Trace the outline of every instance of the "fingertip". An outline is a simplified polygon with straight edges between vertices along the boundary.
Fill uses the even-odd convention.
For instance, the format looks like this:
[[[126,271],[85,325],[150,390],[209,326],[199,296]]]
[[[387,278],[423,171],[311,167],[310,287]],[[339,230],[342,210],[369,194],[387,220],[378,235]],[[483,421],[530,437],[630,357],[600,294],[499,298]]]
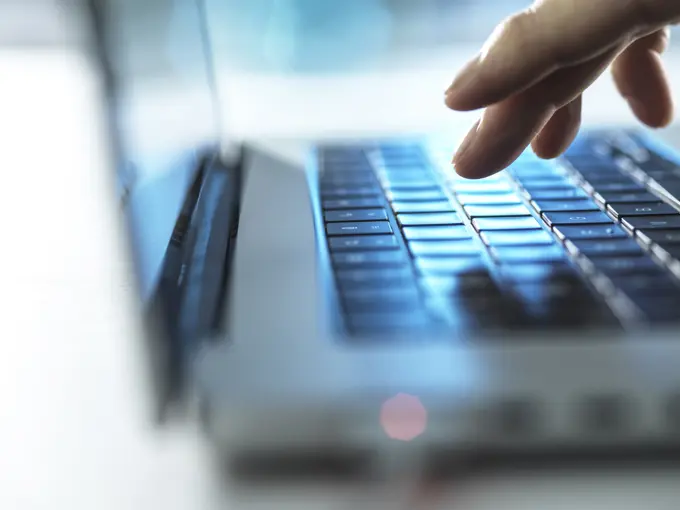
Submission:
[[[469,111],[481,108],[471,96],[474,95],[474,91],[477,87],[474,86],[479,73],[480,56],[478,55],[472,59],[461,69],[445,92],[445,104],[451,109],[457,111]]]
[[[556,158],[562,154],[571,144],[576,137],[581,123],[582,96],[578,96],[575,100],[566,105],[555,112],[548,122],[534,139],[531,144],[534,151],[537,156],[542,159],[548,160]]]
[[[659,129],[667,127],[671,124],[674,116],[674,107],[672,101],[659,107],[658,105],[649,105],[650,101],[646,101],[633,97],[627,97],[626,99],[631,110],[640,122],[653,129]]]
[[[475,100],[464,93],[459,93],[456,91],[449,92],[447,91],[445,95],[444,103],[451,110],[459,112],[468,112],[477,110],[484,107],[486,105]]]
[[[662,128],[667,126],[673,121],[674,107],[671,89],[668,82],[661,57],[654,49],[650,49],[639,44],[632,45],[618,57],[613,68],[613,73],[616,84],[621,94],[627,102],[631,110],[640,122],[652,128]]]
[[[532,141],[531,146],[535,154],[539,159],[546,160],[551,160],[556,158],[561,155],[563,151],[547,144],[537,138]]]
[[[470,180],[480,180],[491,176],[504,169],[503,165],[497,168],[488,164],[484,165],[477,164],[472,160],[461,159],[461,160],[452,162],[453,169],[458,176]]]

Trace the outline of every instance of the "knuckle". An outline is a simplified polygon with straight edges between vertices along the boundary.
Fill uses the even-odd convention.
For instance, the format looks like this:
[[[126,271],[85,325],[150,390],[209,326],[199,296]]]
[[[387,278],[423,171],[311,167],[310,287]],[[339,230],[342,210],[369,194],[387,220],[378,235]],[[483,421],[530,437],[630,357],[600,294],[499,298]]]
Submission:
[[[527,42],[528,37],[536,28],[535,17],[532,11],[527,10],[514,14],[506,19],[503,25],[503,33],[508,40],[521,44]]]
[[[547,11],[538,4],[534,6],[511,16],[503,23],[501,44],[510,44],[518,55],[532,55],[540,57],[542,67],[546,69],[557,69],[569,64],[572,57],[569,51],[569,45],[564,40],[562,44],[555,44],[555,34],[551,32],[554,20],[550,19],[551,11]]]
[[[532,41],[536,28],[536,24],[533,13],[529,11],[525,11],[514,14],[506,19],[500,26],[497,42],[499,46],[512,48],[517,54],[522,54],[526,51],[531,51]]]

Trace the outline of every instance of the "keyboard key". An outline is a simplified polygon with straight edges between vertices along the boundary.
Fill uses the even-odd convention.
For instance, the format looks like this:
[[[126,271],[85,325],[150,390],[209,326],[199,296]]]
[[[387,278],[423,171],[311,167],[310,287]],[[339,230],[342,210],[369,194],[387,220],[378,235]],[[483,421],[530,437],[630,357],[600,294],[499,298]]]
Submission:
[[[373,170],[369,169],[352,169],[345,171],[326,171],[319,175],[319,185],[321,189],[327,189],[335,187],[341,187],[343,188],[361,186],[368,186],[375,187],[377,183]]]
[[[677,214],[677,211],[669,205],[661,202],[655,203],[645,203],[623,204],[612,204],[608,206],[608,210],[612,212],[617,218],[623,216],[649,216],[673,214]]]
[[[501,205],[479,206],[475,205],[465,206],[464,209],[468,216],[472,218],[485,217],[507,217],[530,216],[530,213],[528,209],[525,205],[521,204],[522,205]]]
[[[334,172],[326,172],[320,176],[319,180],[321,188],[338,187],[363,186],[372,186],[376,184],[376,180],[374,174],[369,168],[365,170],[357,170]]]
[[[409,190],[407,191],[394,190],[387,192],[388,199],[395,201],[440,201],[447,200],[446,196],[442,191],[436,190]]]
[[[471,236],[466,227],[462,225],[456,226],[411,227],[403,228],[404,235],[409,241],[418,240],[444,240],[469,239]]]
[[[481,250],[478,244],[471,240],[463,239],[454,241],[413,241],[408,244],[412,254],[417,257],[424,256],[434,256],[447,257],[479,255]]]
[[[569,241],[567,245],[568,250],[575,253],[580,253],[588,257],[607,256],[642,256],[644,253],[643,249],[632,239],[625,239],[591,240],[579,240]]]
[[[577,270],[566,262],[559,262],[550,264],[521,264],[501,265],[499,269],[502,279],[513,282],[533,282],[547,280],[557,280],[567,278],[573,278],[577,277]]]
[[[556,244],[551,246],[521,247],[497,247],[492,249],[491,253],[495,260],[503,264],[522,263],[548,263],[561,261],[565,259],[565,254],[562,247]]]
[[[377,175],[387,181],[397,181],[410,182],[422,180],[430,180],[435,181],[434,177],[428,169],[421,166],[391,166],[377,169]]]
[[[337,199],[344,198],[367,197],[374,197],[380,193],[380,191],[377,187],[371,186],[354,186],[350,187],[337,187],[321,188],[321,194],[324,199]]]
[[[464,205],[517,205],[522,203],[519,197],[515,193],[492,194],[471,194],[465,193],[463,194],[458,194],[456,197],[459,202]]]
[[[339,270],[335,273],[339,285],[343,290],[354,289],[361,287],[369,287],[373,288],[387,286],[400,287],[409,286],[414,283],[414,276],[410,267],[408,268],[391,268],[369,269],[355,269]]]
[[[594,170],[588,171],[582,171],[578,169],[588,183],[597,189],[599,184],[605,184],[618,183],[627,184],[633,182],[630,176],[623,175],[619,170],[609,171],[598,171]]]
[[[365,147],[361,147],[357,145],[351,145],[353,146],[339,144],[335,145],[328,144],[319,148],[318,153],[320,157],[322,157],[325,162],[342,162],[359,160],[362,161],[366,160],[366,156]]]
[[[543,179],[547,178],[552,179],[564,177],[566,173],[562,168],[543,165],[532,165],[512,166],[507,170],[521,180],[524,179]]]
[[[639,162],[638,165],[649,174],[654,174],[669,175],[675,174],[680,175],[680,167],[675,163],[653,152],[647,152],[647,160],[643,162]]]
[[[662,188],[668,194],[675,197],[680,197],[680,179],[673,179],[669,180],[658,181],[654,186],[654,189]]]
[[[546,200],[534,201],[533,204],[537,211],[542,212],[557,212],[562,211],[566,212],[583,211],[600,211],[599,207],[591,200],[581,199],[583,200],[567,200],[563,201],[557,200]]]
[[[414,213],[412,214],[399,214],[397,218],[401,226],[416,226],[439,225],[458,225],[463,223],[456,213]]]
[[[675,230],[649,230],[645,232],[638,231],[637,236],[643,243],[648,244],[654,243],[665,244],[680,244],[680,229]]]
[[[409,311],[418,307],[422,299],[415,285],[413,287],[393,288],[357,289],[347,291],[342,293],[342,298],[345,309],[351,312],[363,312],[380,310],[383,311]]]
[[[541,184],[549,182],[561,184],[569,181],[568,177],[564,175],[559,175],[555,173],[548,170],[542,172],[538,175],[522,175],[521,172],[515,172],[516,176],[515,177],[522,182],[523,185],[530,184],[537,184],[541,185]]]
[[[357,159],[367,160],[366,153],[373,149],[372,144],[351,144],[351,145],[340,143],[324,143],[318,150],[319,157],[323,157],[324,161],[343,161]]]
[[[362,155],[351,156],[347,155],[340,157],[334,157],[330,158],[324,155],[323,159],[322,168],[326,171],[331,171],[338,172],[347,169],[366,168],[370,168],[370,164],[363,153]]]
[[[392,170],[397,169],[403,169],[407,170],[411,173],[421,172],[425,173],[430,171],[429,167],[427,167],[422,157],[383,157],[383,161],[382,164],[378,163],[379,166]]]
[[[447,182],[459,182],[477,185],[478,186],[492,186],[501,183],[508,183],[508,176],[506,171],[502,171],[487,178],[471,180],[462,177],[455,173],[447,172],[445,175]],[[450,157],[446,157],[445,159],[450,161]]]
[[[557,299],[563,302],[568,299],[573,299],[591,293],[582,280],[574,278],[567,280],[559,280],[553,281],[547,280],[541,283],[520,283],[513,285],[513,290],[521,297],[523,301],[535,304],[543,304]]]
[[[519,230],[540,229],[541,227],[537,220],[532,217],[513,217],[511,218],[477,218],[473,220],[473,226],[479,231],[502,230]]]
[[[653,216],[633,216],[621,218],[622,225],[631,230],[648,230],[659,229],[657,230],[680,228],[680,214],[673,215]]]
[[[636,257],[615,257],[611,258],[599,257],[588,259],[586,265],[589,270],[595,269],[608,276],[614,275],[655,273],[659,270],[659,266],[648,256],[640,256]]]
[[[530,193],[542,190],[552,190],[569,189],[573,188],[573,184],[567,179],[560,177],[561,178],[549,179],[543,179],[529,180],[527,181],[520,179],[520,182],[525,189]]]
[[[326,226],[328,235],[356,235],[379,234],[392,234],[392,229],[390,223],[385,221],[380,222],[360,222],[338,223],[331,223]]]
[[[634,203],[655,202],[660,199],[651,193],[643,191],[644,192],[631,192],[627,193],[617,192],[605,192],[597,194],[597,198],[602,202],[608,204],[621,204]]]
[[[606,214],[600,211],[594,211],[590,212],[549,212],[543,213],[543,217],[544,217],[549,226],[566,225],[600,224],[612,224],[613,222]]]
[[[515,291],[524,305],[525,312],[529,317],[532,325],[543,328],[580,329],[590,326],[613,326],[618,325],[618,321],[606,305],[584,284],[576,279],[569,281],[549,281],[539,285],[531,285],[523,284],[516,287]]]
[[[463,275],[476,275],[489,273],[481,257],[475,257],[437,258],[434,257],[430,258],[416,258],[416,266],[420,273],[425,275],[434,274]]]
[[[595,186],[590,185],[596,191],[600,193],[611,192],[642,192],[647,191],[645,187],[632,181],[630,182],[601,183],[599,183]]]
[[[353,209],[366,208],[381,207],[383,204],[381,199],[377,197],[365,198],[353,198],[329,200],[323,200],[323,209],[327,210],[346,209]]]
[[[602,137],[610,145],[611,154],[616,155],[623,155],[629,157],[633,160],[639,162],[645,162],[653,155],[641,145],[640,141],[636,136],[624,131],[613,131],[602,135]]]
[[[392,179],[392,180],[383,182],[384,189],[392,191],[436,191],[441,189],[440,185],[433,179],[420,179],[414,180]]]
[[[392,202],[392,208],[395,213],[416,213],[439,212],[453,212],[454,210],[450,202],[448,201],[437,201],[433,202]]]
[[[478,194],[507,194],[513,191],[513,187],[509,182],[503,181],[483,182],[486,180],[482,179],[483,180],[457,180],[450,183],[450,187],[455,193]]]
[[[435,296],[439,295],[454,296],[485,296],[498,291],[498,287],[495,281],[487,274],[480,273],[476,275],[448,276],[427,276],[420,279],[421,285],[427,294]]]
[[[593,158],[589,159],[584,159],[579,161],[573,165],[578,172],[584,174],[615,174],[619,176],[622,175],[619,168],[613,160],[601,158]]]
[[[356,146],[329,146],[320,147],[319,151],[325,161],[343,161],[361,159],[365,159],[365,153],[364,149]]]
[[[614,239],[626,238],[629,236],[617,224],[611,224],[595,225],[573,226],[563,225],[554,227],[554,231],[561,240],[583,240]]]
[[[396,267],[405,265],[408,259],[402,251],[397,250],[393,251],[352,252],[342,253],[335,253],[332,258],[335,267],[340,268],[380,267]]]
[[[573,188],[568,188],[553,190],[537,190],[531,193],[531,198],[535,200],[557,200],[584,199],[589,197],[583,189],[571,187]]]
[[[612,278],[611,283],[617,288],[628,295],[641,295],[648,296],[671,295],[680,296],[680,287],[672,279],[670,276],[661,270],[656,274],[648,274],[621,276]]]
[[[680,299],[676,297],[654,296],[648,296],[638,295],[629,297],[640,310],[651,324],[674,324],[680,322],[680,315],[678,311],[680,308]]]
[[[484,295],[480,295],[477,291],[469,292],[463,291],[455,293],[440,295],[444,300],[447,306],[448,316],[456,329],[467,328],[476,330],[481,329],[487,330],[492,329],[507,330],[508,327],[516,326],[522,323],[522,310],[514,297],[502,292],[496,287],[490,287]]]
[[[326,222],[372,221],[379,220],[386,220],[388,219],[386,211],[383,209],[362,209],[358,210],[347,210],[329,211],[324,214],[324,218]]]
[[[680,180],[680,168],[674,163],[670,163],[673,165],[673,169],[668,168],[664,170],[659,169],[655,170],[647,170],[647,175],[658,183],[666,181],[671,182]],[[641,164],[640,167],[644,169],[645,164]]]
[[[422,160],[423,156],[423,151],[421,145],[418,143],[406,143],[401,141],[397,143],[389,143],[381,144],[379,149],[380,153],[383,157],[390,158],[400,157],[419,158]]]
[[[399,246],[396,237],[392,235],[376,235],[374,236],[340,237],[334,237],[329,239],[329,245],[332,252],[339,251],[374,250],[396,250]]]
[[[488,231],[482,232],[481,237],[485,244],[492,246],[518,246],[549,245],[556,242],[550,233],[543,230],[518,230],[514,231]]]
[[[433,174],[430,167],[425,164],[421,161],[402,159],[403,160],[382,161],[384,162],[377,161],[375,162],[376,170],[379,175],[388,175],[396,176],[403,175],[415,178],[422,177],[427,178],[431,178]]]

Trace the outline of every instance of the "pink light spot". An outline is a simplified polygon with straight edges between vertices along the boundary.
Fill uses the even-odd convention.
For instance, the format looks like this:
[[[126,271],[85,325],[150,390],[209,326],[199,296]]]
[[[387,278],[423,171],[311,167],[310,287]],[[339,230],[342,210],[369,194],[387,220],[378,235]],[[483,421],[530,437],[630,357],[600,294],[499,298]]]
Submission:
[[[384,431],[390,438],[402,441],[410,441],[421,435],[425,430],[427,423],[427,412],[419,398],[411,395],[400,393],[384,402],[381,409],[380,417],[380,421]]]

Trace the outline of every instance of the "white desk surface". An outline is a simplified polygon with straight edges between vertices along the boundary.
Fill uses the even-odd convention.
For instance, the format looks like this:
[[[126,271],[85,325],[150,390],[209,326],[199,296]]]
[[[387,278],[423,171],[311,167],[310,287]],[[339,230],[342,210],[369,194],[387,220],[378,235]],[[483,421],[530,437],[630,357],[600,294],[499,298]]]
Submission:
[[[37,509],[100,510],[306,509],[313,510],[357,508],[357,488],[343,486],[255,489],[233,488],[221,496],[199,435],[176,427],[160,432],[150,428],[136,323],[127,291],[127,267],[122,246],[123,233],[115,218],[110,176],[92,77],[80,57],[49,50],[0,50],[0,146],[2,234],[0,298],[0,508],[11,510]],[[471,510],[592,510],[676,510],[680,504],[680,470],[631,471],[569,474],[548,472],[533,476],[496,477],[452,487],[445,503],[428,507]],[[454,70],[435,67],[432,72],[394,78],[353,83],[353,90],[361,93],[361,104],[376,107],[369,119],[381,119],[395,112],[391,106],[408,96],[407,107],[388,124],[429,126],[428,113],[418,105],[419,96],[444,124],[449,120],[439,106],[441,90]],[[231,118],[245,136],[256,136],[258,126],[266,125],[271,136],[289,123],[273,120],[271,106],[278,96],[265,97],[255,85]],[[302,97],[314,104],[327,104],[343,90],[324,83],[324,97],[308,93],[316,84],[288,102],[294,109]],[[298,133],[319,128],[296,123]],[[243,88],[244,81],[235,80],[234,88]],[[325,120],[333,118],[326,107]],[[248,121],[265,118],[266,123]]]

